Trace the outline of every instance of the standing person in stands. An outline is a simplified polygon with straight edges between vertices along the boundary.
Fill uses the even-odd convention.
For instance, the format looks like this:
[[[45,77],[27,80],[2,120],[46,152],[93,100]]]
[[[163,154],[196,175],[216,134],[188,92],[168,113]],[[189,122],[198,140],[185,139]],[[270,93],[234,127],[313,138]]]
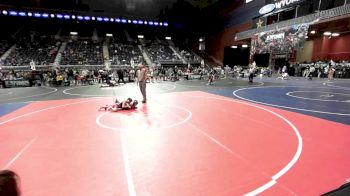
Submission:
[[[120,69],[119,68],[117,72],[118,78],[118,84],[120,83],[120,79],[125,85],[126,83],[124,80],[124,71]]]
[[[256,70],[256,65],[255,60],[253,63],[249,65],[249,69],[248,72],[249,70],[249,75],[248,80],[249,78],[249,83],[253,83],[254,74]]]
[[[146,85],[148,73],[147,67],[142,63],[138,66],[140,67],[140,71],[138,75],[138,84],[140,88],[141,93],[143,97],[142,103],[146,103],[147,102],[146,91]]]

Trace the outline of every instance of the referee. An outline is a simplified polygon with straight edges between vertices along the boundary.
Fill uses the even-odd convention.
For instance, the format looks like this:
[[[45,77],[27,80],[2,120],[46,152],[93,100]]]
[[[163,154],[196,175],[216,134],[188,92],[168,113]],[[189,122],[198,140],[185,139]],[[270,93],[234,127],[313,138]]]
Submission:
[[[143,97],[142,103],[146,103],[147,102],[146,93],[146,84],[148,72],[146,66],[144,64],[140,64],[140,71],[138,77],[138,81],[141,93]]]

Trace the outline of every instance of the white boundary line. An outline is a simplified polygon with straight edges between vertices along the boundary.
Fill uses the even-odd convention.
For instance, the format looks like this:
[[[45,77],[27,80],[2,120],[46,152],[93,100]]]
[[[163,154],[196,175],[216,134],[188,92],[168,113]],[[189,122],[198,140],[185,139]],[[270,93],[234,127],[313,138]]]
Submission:
[[[286,95],[292,97],[300,99],[311,100],[321,101],[330,102],[350,102],[350,100],[348,101],[344,101],[328,99],[329,100],[325,99],[319,99],[304,97],[293,95],[291,94],[296,93],[302,92],[300,93],[307,92],[317,93],[328,94],[332,94],[341,95],[350,96],[350,94],[335,93],[331,92],[315,91],[290,91],[292,92],[287,92]]]
[[[156,86],[158,86],[164,90],[166,92],[176,89],[176,85],[172,84],[162,83],[150,83]],[[165,89],[160,85],[166,85],[173,86],[171,87],[173,88]]]
[[[37,137],[34,138],[23,147],[16,156],[7,163],[2,169],[3,170],[9,168],[23,153],[36,141]]]
[[[285,106],[278,105],[266,103],[265,102],[261,102],[257,101],[242,97],[236,94],[236,93],[240,91],[253,89],[258,88],[276,88],[276,87],[280,88],[284,88],[288,87],[289,88],[294,87],[302,88],[299,86],[266,86],[264,87],[257,87],[247,88],[243,88],[233,91],[233,95],[238,98],[243,100],[251,102],[265,105],[282,108],[291,109],[295,110],[311,112],[315,113],[330,114],[344,116],[350,116],[350,114],[338,113],[321,111],[305,109],[303,108],[297,108]],[[320,88],[318,87],[304,87],[307,88]]]
[[[79,96],[90,97],[94,97],[98,96],[101,97],[114,96],[115,92],[113,92],[113,95],[99,95],[85,94],[71,93],[67,92],[74,89],[90,87],[92,86],[79,86],[77,87],[70,88],[63,90],[63,94],[74,96]],[[161,84],[163,85],[167,85],[172,86],[172,88],[166,89],[162,88],[165,92],[170,91],[176,89],[176,86],[171,84]],[[118,87],[118,86],[110,88],[108,88],[112,91],[118,90],[120,88],[126,88],[127,86],[123,85],[125,86]],[[130,87],[135,87],[140,88],[137,86],[133,86],[127,85]],[[158,86],[158,83],[157,85],[154,86]],[[148,85],[150,85],[149,83]],[[94,86],[96,86],[95,84]],[[117,89],[114,89],[115,88]]]
[[[82,94],[68,93],[68,91],[75,89],[82,88],[91,87],[89,86],[80,86],[76,87],[70,88],[63,90],[63,94],[74,96],[79,96],[94,97],[98,96],[102,97],[101,96],[105,97],[110,96],[114,96],[112,95],[90,95]],[[113,88],[112,90],[114,90]]]
[[[272,175],[272,180],[260,187],[246,194],[247,195],[254,195],[262,192],[266,190],[275,184],[276,184],[277,179],[279,178],[291,169],[295,163],[296,163],[300,156],[302,151],[302,139],[300,134],[298,130],[292,123],[282,116],[272,111],[262,107],[243,102],[234,100],[219,98],[212,97],[198,96],[190,96],[193,97],[198,97],[215,99],[234,102],[243,104],[258,108],[271,113],[285,121],[288,124],[292,127],[297,136],[298,140],[298,148],[295,155],[293,157],[291,161],[280,171],[273,176]],[[77,102],[73,103],[65,104],[60,105],[39,110],[22,115],[12,118],[2,122],[0,122],[0,126],[11,121],[27,116],[41,112],[53,109],[70,105],[78,104],[83,103],[99,100],[100,99],[93,99],[95,100],[90,100]],[[24,148],[24,149],[22,153],[36,140],[34,140],[28,144],[27,145],[28,147]],[[136,193],[132,191],[128,193],[133,196],[137,194]],[[128,183],[128,186],[132,186],[129,188],[132,188],[134,184],[130,185]],[[124,159],[124,163],[127,161],[126,164],[129,161]],[[127,165],[124,166],[127,167]],[[124,145],[126,144],[121,144]],[[124,151],[123,154],[125,153]],[[133,176],[128,176],[131,177]]]
[[[105,98],[96,98],[92,100],[91,99],[89,100],[81,101],[72,103],[64,104],[56,106],[46,108],[39,110],[38,110],[31,112],[18,116],[12,118],[4,121],[0,122],[0,126],[7,123],[20,118],[28,116],[45,111],[54,109],[66,106],[78,104],[89,102],[95,101],[98,100],[107,99]]]
[[[333,85],[332,86],[330,82],[326,83],[325,82],[326,86],[328,86],[333,87],[341,89],[350,90],[350,88],[339,86]],[[333,83],[333,82],[332,81],[332,83]]]
[[[121,143],[122,153],[123,155],[124,169],[127,180],[129,195],[130,196],[136,196],[136,190],[134,185],[133,176],[132,176],[130,164],[126,148],[126,145],[124,141],[124,137],[121,131],[120,133]]]
[[[37,94],[28,96],[18,97],[7,99],[5,100],[12,100],[26,98],[35,97],[39,96],[46,95],[56,92],[57,92],[58,89],[57,88],[43,87],[42,88],[52,89],[54,90],[47,93]]]
[[[298,142],[298,146],[295,154],[291,160],[287,165],[274,175],[272,176],[270,181],[254,190],[250,192],[245,194],[245,195],[250,196],[256,195],[268,189],[278,182],[277,181],[277,180],[291,169],[295,164],[298,160],[300,158],[303,146],[303,141],[300,133],[296,126],[287,119],[281,115],[275,112],[260,106],[254,105],[253,104],[240,101],[231,99],[220,98],[214,97],[202,96],[198,96],[184,95],[184,96],[205,98],[221,100],[226,101],[234,102],[254,107],[268,112],[276,116],[281,119],[285,122],[292,128],[295,133],[297,137]],[[223,149],[227,150],[226,148]],[[220,145],[221,146],[224,144]]]
[[[188,115],[185,119],[180,121],[176,123],[175,123],[165,126],[150,128],[150,130],[153,130],[166,129],[178,126],[185,123],[190,119],[192,118],[192,112],[189,110],[185,108],[176,106],[164,105],[162,106],[166,107],[170,107],[179,109],[184,111],[188,113]],[[107,114],[111,113],[115,113],[117,114],[119,112],[105,112],[101,114],[96,118],[96,122],[100,127],[112,130],[123,131],[128,129],[126,129],[118,127],[111,127],[104,124],[100,121],[102,117],[106,115]]]
[[[246,86],[241,86],[243,85],[237,86],[221,86],[209,85],[211,86],[207,85],[196,85],[198,86],[193,85],[179,84],[175,82],[175,84],[173,85],[178,86],[189,87],[193,88],[204,87],[210,88],[208,87],[217,88],[231,88],[229,87],[233,88],[232,87],[236,88],[243,87],[248,87]],[[253,87],[262,86],[266,83],[262,82],[256,82],[260,84],[255,85],[250,85]],[[232,85],[234,83],[233,81]],[[204,79],[203,81],[205,81]],[[182,83],[184,83],[183,81]]]
[[[10,95],[14,93],[11,91],[6,93],[4,92],[5,93],[0,93],[0,96]]]

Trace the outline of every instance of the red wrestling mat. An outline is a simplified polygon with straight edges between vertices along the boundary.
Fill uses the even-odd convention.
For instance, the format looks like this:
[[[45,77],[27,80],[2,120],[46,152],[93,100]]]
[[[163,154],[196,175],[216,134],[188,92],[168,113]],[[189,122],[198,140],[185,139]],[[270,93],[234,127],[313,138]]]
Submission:
[[[150,99],[146,106],[142,106],[136,111],[125,111],[114,113],[96,111],[100,106],[111,102],[111,98],[65,100],[34,103],[0,118],[0,167],[12,169],[20,175],[22,192],[25,196],[67,195],[82,195],[86,196],[107,195],[237,195],[249,194],[276,195],[319,195],[340,186],[350,177],[350,127],[345,125],[282,110],[231,99],[201,92],[188,92],[158,95]]]

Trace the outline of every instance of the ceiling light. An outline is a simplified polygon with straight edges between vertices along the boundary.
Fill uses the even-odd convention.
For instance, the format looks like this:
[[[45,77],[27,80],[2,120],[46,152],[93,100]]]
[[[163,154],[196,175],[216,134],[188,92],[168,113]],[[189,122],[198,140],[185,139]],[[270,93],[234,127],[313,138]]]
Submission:
[[[316,34],[316,32],[317,31],[313,30],[309,33],[312,34]]]
[[[232,46],[230,47],[234,49],[238,48],[236,45],[234,45]]]
[[[329,32],[324,32],[323,34],[326,36],[329,36],[333,33]]]
[[[336,37],[340,35],[339,33],[332,33],[331,36]]]
[[[249,46],[245,44],[242,45],[243,48],[247,48]]]

